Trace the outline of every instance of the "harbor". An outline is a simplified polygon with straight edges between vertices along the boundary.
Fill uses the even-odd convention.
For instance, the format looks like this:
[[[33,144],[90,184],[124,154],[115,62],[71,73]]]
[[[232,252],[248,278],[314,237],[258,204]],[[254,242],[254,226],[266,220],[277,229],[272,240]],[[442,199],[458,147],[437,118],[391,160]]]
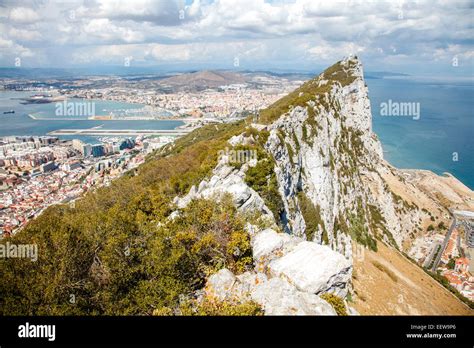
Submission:
[[[53,136],[64,135],[95,136],[118,136],[116,135],[125,136],[152,135],[161,136],[165,135],[170,136],[181,136],[187,134],[194,129],[190,128],[191,129],[174,129],[170,130],[156,129],[146,129],[142,130],[132,129],[102,129],[93,128],[89,129],[60,129],[53,131],[49,132],[48,135],[55,135]]]

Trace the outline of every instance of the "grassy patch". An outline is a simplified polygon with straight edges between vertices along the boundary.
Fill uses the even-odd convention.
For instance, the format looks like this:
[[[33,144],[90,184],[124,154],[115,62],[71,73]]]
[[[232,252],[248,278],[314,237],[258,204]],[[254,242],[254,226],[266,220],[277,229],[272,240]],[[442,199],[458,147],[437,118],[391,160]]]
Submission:
[[[333,307],[336,312],[338,316],[348,316],[347,312],[346,307],[342,298],[338,297],[338,296],[331,293],[325,293],[319,296]]]
[[[277,222],[281,224],[281,215],[284,210],[284,205],[278,189],[278,184],[274,170],[275,162],[267,156],[258,162],[256,166],[248,169],[244,178],[245,182],[259,194],[265,202],[268,207],[272,212]]]
[[[324,223],[321,216],[320,209],[319,205],[315,206],[312,202],[306,195],[304,192],[300,191],[297,195],[302,214],[305,221],[306,227],[305,231],[306,239],[310,241],[314,239],[315,232],[318,230],[318,226],[321,226],[323,233],[322,239],[324,244],[328,244],[329,242],[327,232]]]
[[[395,282],[398,282],[398,277],[390,270],[379,262],[377,261],[371,261],[371,262],[376,268],[385,273]]]

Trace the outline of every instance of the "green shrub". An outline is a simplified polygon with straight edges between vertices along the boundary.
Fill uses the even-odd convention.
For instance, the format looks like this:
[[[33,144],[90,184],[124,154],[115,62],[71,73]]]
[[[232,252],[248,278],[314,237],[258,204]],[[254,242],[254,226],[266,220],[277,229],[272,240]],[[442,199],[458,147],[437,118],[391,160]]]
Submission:
[[[447,268],[453,270],[455,267],[455,259],[451,258],[450,258],[447,264]]]
[[[278,189],[278,184],[275,172],[274,171],[274,162],[268,158],[264,158],[259,161],[255,167],[252,167],[247,170],[245,178],[245,182],[259,194],[265,202],[268,207],[272,212],[277,222],[281,222],[281,215],[284,210],[284,205]]]
[[[348,316],[347,312],[346,307],[342,298],[338,297],[338,296],[331,293],[325,293],[319,296],[333,307],[336,312],[338,316]]]
[[[351,215],[350,220],[350,224],[349,233],[352,237],[356,241],[361,244],[366,246],[373,251],[377,251],[377,243],[375,239],[370,235],[365,225],[363,215]]]
[[[310,241],[314,240],[314,236],[316,231],[318,230],[318,226],[321,226],[323,233],[322,237],[324,245],[329,243],[327,232],[324,223],[321,216],[320,209],[319,205],[315,206],[312,202],[306,195],[303,191],[299,191],[297,195],[299,204],[303,217],[305,221],[306,227],[305,231],[306,239]]]
[[[260,316],[264,314],[263,310],[260,305],[252,301],[244,302],[223,301],[211,300],[207,298],[204,298],[203,302],[197,303],[193,301],[181,304],[180,309],[181,314],[187,316]]]

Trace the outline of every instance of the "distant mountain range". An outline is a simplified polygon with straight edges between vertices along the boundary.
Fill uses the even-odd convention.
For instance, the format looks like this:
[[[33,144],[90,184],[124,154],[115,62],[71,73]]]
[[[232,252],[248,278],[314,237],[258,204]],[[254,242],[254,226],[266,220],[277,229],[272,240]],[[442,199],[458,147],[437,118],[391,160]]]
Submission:
[[[199,88],[203,89],[208,88],[215,88],[224,85],[242,83],[244,83],[248,80],[241,74],[232,72],[218,71],[200,71],[198,72],[186,73],[166,78],[160,81],[161,84],[169,86],[187,89],[194,89]]]
[[[300,79],[305,80],[310,78],[320,72],[308,71],[281,71],[259,70],[244,70],[240,71],[218,70],[211,70],[189,71],[180,72],[176,71],[167,71],[157,67],[135,67],[112,66],[108,67],[84,68],[26,68],[0,67],[0,78],[23,78],[27,79],[62,78],[77,78],[89,76],[105,76],[110,75],[126,77],[129,76],[151,77],[155,78],[158,77],[165,78],[164,82],[168,83],[173,86],[180,85],[187,82],[197,86],[201,80],[205,85],[209,83],[210,87],[216,83],[226,84],[231,83],[241,83],[246,79],[244,75],[249,74],[265,74],[292,79]],[[410,76],[402,73],[381,71],[383,72],[367,72],[365,78],[370,79],[376,79],[385,77],[404,76]]]

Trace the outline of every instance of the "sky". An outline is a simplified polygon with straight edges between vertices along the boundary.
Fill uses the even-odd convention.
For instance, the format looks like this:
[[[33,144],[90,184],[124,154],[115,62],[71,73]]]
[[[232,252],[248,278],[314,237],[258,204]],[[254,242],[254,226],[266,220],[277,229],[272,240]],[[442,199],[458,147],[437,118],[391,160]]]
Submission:
[[[359,56],[367,70],[401,72],[410,74],[470,77],[474,76],[474,0],[378,1],[337,0],[333,1],[299,0],[288,1],[240,0],[65,0],[32,0],[28,1],[0,0],[0,67],[59,67],[63,68],[108,66],[173,68],[178,69],[254,69],[314,71],[331,64],[352,53]]]

